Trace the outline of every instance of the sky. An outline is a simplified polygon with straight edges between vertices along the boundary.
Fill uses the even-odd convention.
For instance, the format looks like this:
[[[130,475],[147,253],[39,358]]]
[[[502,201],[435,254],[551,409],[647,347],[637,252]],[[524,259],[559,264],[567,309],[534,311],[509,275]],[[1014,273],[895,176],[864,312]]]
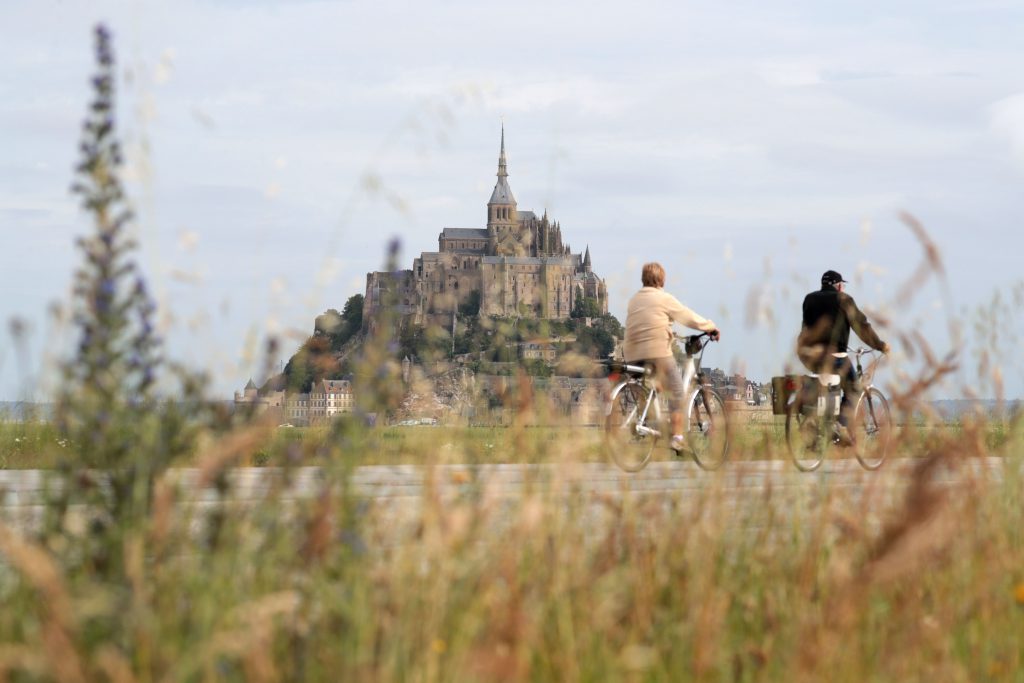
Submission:
[[[548,211],[575,252],[590,247],[594,270],[608,282],[611,311],[622,320],[644,261],[659,260],[668,270],[667,290],[721,327],[724,337],[704,361],[764,381],[793,367],[801,301],[827,268],[842,272],[851,293],[895,349],[876,379],[896,390],[923,371],[921,347],[899,341],[917,334],[937,357],[956,352],[960,368],[931,395],[1024,398],[1024,368],[1016,352],[1021,333],[1024,172],[1024,2],[937,0],[902,2],[564,2],[179,0],[167,2],[0,0],[0,321],[0,400],[47,400],[56,384],[55,362],[65,354],[73,333],[51,312],[69,301],[72,272],[79,259],[73,240],[91,227],[68,191],[93,68],[92,27],[102,21],[112,30],[119,67],[119,131],[127,150],[126,181],[138,217],[139,261],[157,297],[167,356],[210,371],[212,394],[225,398],[263,372],[265,339],[280,338],[283,362],[312,331],[314,316],[365,290],[366,272],[381,269],[388,240],[399,238],[406,268],[421,251],[434,251],[443,227],[483,228],[496,173],[501,127],[505,127],[509,180],[521,210]],[[921,269],[929,243],[938,250],[941,268]],[[985,352],[998,362],[999,378],[979,360]]]

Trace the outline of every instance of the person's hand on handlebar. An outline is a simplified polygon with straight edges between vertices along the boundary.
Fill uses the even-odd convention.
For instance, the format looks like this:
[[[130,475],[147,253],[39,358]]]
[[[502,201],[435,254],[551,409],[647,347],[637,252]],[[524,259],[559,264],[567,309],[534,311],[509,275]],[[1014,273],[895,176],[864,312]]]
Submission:
[[[707,320],[695,328],[708,335],[708,336],[712,341],[718,341],[721,335],[720,331],[713,321]]]

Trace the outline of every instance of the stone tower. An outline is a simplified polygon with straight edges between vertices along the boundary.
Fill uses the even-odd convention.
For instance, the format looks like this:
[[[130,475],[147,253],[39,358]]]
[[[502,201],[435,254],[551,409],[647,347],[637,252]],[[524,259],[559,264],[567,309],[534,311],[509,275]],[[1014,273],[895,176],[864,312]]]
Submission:
[[[487,220],[488,250],[490,254],[512,256],[526,256],[529,245],[525,244],[522,238],[516,202],[509,185],[505,151],[504,130],[502,125],[500,154],[498,163],[497,182],[487,205],[488,215]]]

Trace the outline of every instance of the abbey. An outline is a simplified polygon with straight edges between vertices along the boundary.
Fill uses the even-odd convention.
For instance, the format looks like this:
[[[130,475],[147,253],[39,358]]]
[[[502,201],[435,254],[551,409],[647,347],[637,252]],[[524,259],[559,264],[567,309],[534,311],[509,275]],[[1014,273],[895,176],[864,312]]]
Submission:
[[[364,321],[372,320],[386,306],[417,324],[449,324],[461,305],[479,303],[479,315],[560,319],[568,319],[575,305],[591,298],[601,314],[608,312],[607,284],[592,271],[589,246],[583,255],[573,252],[564,241],[559,223],[549,219],[546,210],[541,218],[531,211],[519,210],[508,181],[504,134],[502,129],[497,181],[487,206],[486,229],[444,228],[438,238],[438,251],[421,253],[410,270],[368,273],[364,307]]]

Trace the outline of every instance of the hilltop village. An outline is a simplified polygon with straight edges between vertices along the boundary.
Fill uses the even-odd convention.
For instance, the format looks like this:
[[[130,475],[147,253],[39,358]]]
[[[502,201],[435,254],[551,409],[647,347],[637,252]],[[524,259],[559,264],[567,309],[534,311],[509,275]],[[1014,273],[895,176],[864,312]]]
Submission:
[[[352,371],[363,356],[363,341],[384,332],[398,344],[393,360],[402,386],[387,419],[407,424],[419,422],[501,423],[510,419],[512,397],[522,397],[527,383],[530,399],[547,403],[544,416],[595,425],[603,414],[604,379],[596,376],[597,359],[617,354],[622,335],[622,324],[608,312],[607,283],[594,272],[590,250],[573,252],[558,222],[543,213],[520,209],[510,186],[504,133],[502,129],[496,183],[487,204],[485,228],[444,227],[438,236],[438,251],[425,251],[415,258],[410,269],[367,273],[365,294],[350,297],[342,311],[329,310],[316,319],[313,334],[279,374],[260,387],[251,381],[235,395],[236,406],[258,411],[274,411],[285,424],[313,424],[356,410],[359,404]],[[766,388],[741,376],[729,376],[717,369],[706,370],[724,396],[753,406],[766,402]]]

